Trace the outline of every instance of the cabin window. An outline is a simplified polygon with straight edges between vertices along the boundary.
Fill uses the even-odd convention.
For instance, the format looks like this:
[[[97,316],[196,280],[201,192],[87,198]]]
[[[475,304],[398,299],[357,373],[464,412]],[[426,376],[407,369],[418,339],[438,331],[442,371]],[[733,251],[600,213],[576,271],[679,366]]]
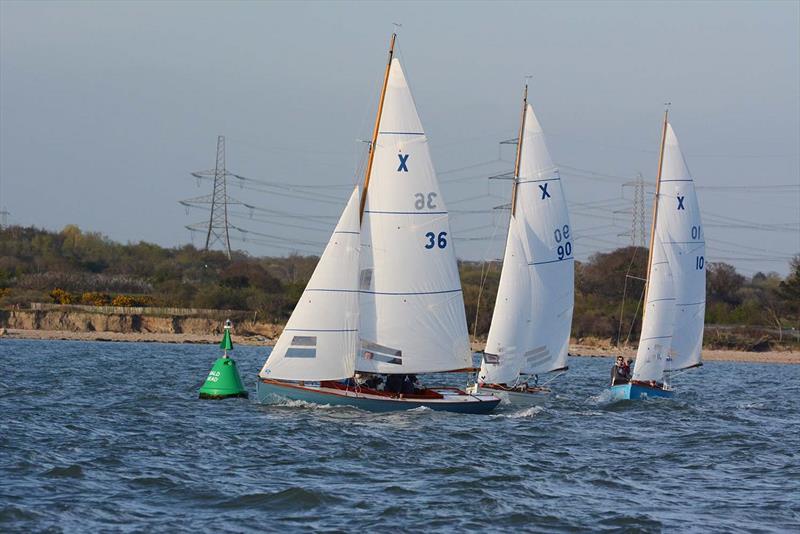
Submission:
[[[371,287],[372,278],[373,274],[373,269],[362,269],[360,273],[360,282],[359,287],[363,290],[369,290]]]
[[[483,358],[485,362],[485,363],[490,364],[496,365],[500,363],[500,359],[499,355],[495,354],[488,353],[484,353],[484,357]]]
[[[534,367],[545,362],[549,359],[550,355],[549,350],[546,346],[541,346],[526,352],[524,356],[527,362],[528,367]]]
[[[362,340],[361,349],[361,358],[365,360],[393,364],[398,365],[402,365],[402,350],[390,348],[371,342]]]
[[[285,354],[286,358],[316,358],[316,336],[293,336],[291,343]]]

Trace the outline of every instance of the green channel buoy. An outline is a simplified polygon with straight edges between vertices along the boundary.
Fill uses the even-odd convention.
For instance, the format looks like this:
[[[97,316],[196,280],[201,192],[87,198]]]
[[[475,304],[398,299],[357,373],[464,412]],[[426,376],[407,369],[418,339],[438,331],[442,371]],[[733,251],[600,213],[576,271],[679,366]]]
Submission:
[[[224,334],[219,346],[224,350],[223,356],[215,361],[207,377],[205,382],[199,391],[199,398],[204,399],[222,399],[234,397],[248,397],[248,393],[243,385],[234,360],[228,356],[228,351],[233,349],[233,345],[230,334],[231,323],[228,319],[225,324]]]

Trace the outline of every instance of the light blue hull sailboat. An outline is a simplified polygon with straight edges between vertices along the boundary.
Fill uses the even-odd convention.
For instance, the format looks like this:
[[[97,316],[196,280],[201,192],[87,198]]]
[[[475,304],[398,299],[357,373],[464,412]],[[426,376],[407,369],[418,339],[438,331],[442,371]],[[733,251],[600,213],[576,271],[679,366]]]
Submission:
[[[704,326],[706,286],[705,257],[705,242],[699,206],[693,181],[665,110],[660,155],[654,200],[641,331],[635,362],[630,383],[610,386],[611,395],[614,400],[654,397],[672,397],[673,393],[669,387],[661,388],[670,373],[700,366]],[[618,369],[613,370],[615,377]]]
[[[673,391],[660,388],[628,383],[626,384],[615,385],[610,387],[611,401],[629,400],[633,400],[657,397],[670,398],[673,396]]]

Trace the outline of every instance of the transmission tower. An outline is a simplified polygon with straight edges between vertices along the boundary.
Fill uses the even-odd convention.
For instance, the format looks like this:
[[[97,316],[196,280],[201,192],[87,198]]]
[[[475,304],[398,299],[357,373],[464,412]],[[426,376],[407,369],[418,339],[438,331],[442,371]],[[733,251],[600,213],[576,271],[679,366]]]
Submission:
[[[4,206],[0,212],[0,228],[4,228],[4,227],[8,226],[8,217],[10,213]]]
[[[203,221],[185,226],[192,232],[206,232],[205,251],[217,243],[220,243],[224,249],[228,258],[231,259],[231,250],[229,233],[228,206],[243,203],[227,195],[227,177],[234,175],[226,171],[225,148],[225,136],[218,136],[216,156],[216,162],[214,170],[198,171],[190,173],[197,178],[213,178],[213,194],[179,201],[185,207],[201,207],[210,206],[210,216],[207,224]]]
[[[637,178],[622,185],[623,190],[627,187],[634,187],[632,208],[628,209],[623,209],[614,211],[615,214],[631,214],[631,230],[617,234],[620,237],[630,237],[631,246],[644,246],[647,240],[645,236],[645,205],[644,203],[645,189],[644,179],[641,173],[638,173]]]
[[[634,198],[631,235],[633,246],[644,247],[646,242],[645,233],[645,205],[644,201],[645,191],[644,179],[641,173],[638,173],[637,178],[634,183]]]

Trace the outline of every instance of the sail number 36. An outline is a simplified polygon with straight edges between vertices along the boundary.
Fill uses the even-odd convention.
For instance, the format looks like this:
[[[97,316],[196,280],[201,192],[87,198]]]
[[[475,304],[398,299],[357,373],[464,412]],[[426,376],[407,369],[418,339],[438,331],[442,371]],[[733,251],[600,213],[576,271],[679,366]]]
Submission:
[[[422,193],[417,193],[414,195],[415,199],[414,206],[417,210],[421,210],[427,207],[429,209],[434,209],[438,206],[433,202],[438,194],[434,192],[430,192],[426,194]]]
[[[446,235],[447,237],[447,232],[441,232],[437,235],[433,232],[429,232],[424,235],[428,239],[428,243],[425,246],[426,249],[432,249],[437,246],[441,249],[446,248],[447,244]]]

